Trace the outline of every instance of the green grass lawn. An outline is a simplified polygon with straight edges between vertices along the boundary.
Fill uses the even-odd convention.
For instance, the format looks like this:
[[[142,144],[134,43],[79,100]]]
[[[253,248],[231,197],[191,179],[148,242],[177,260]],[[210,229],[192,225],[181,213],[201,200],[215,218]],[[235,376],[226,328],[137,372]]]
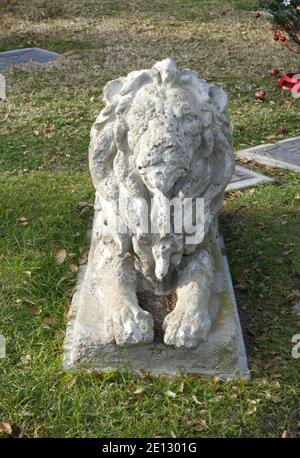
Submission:
[[[287,137],[300,135],[300,102],[277,88],[269,70],[276,67],[283,72],[299,68],[299,57],[291,55],[273,42],[267,22],[254,19],[256,1],[228,0],[221,3],[214,0],[139,0],[131,1],[97,0],[46,1],[40,0],[1,1],[0,50],[22,47],[44,47],[62,54],[58,61],[45,66],[27,65],[2,70],[7,80],[7,100],[0,103],[0,331],[7,338],[7,357],[0,360],[0,421],[12,425],[12,436],[33,437],[153,437],[158,436],[195,437],[297,437],[300,427],[300,363],[291,356],[293,334],[300,334],[300,318],[290,311],[300,295],[299,236],[300,183],[299,175],[280,170],[255,168],[277,178],[277,183],[227,195],[221,221],[237,296],[252,377],[252,382],[211,380],[183,374],[173,378],[137,376],[125,369],[96,375],[86,370],[74,374],[62,372],[62,346],[70,302],[77,275],[74,268],[87,246],[86,233],[91,224],[91,213],[83,203],[93,201],[93,189],[88,170],[87,154],[90,127],[102,107],[101,94],[104,83],[134,69],[150,67],[154,62],[168,56],[175,58],[179,67],[188,66],[198,71],[199,76],[222,85],[230,93],[230,111],[234,128],[235,149],[280,139],[278,127],[287,127]],[[267,102],[255,103],[255,91],[260,88],[267,90]],[[67,258],[61,265],[56,262],[55,253],[58,247],[66,249]],[[169,397],[171,390],[177,397]]]

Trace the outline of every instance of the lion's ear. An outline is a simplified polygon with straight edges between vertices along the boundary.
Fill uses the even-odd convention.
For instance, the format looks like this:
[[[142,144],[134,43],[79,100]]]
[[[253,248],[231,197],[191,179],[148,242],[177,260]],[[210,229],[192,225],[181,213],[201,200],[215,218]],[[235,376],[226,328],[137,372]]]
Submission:
[[[126,81],[126,77],[122,77],[111,81],[106,84],[103,90],[103,97],[105,102],[108,103],[113,103],[115,96],[120,93]]]
[[[209,89],[209,95],[211,99],[211,100],[218,108],[218,109],[221,113],[225,111],[227,107],[228,103],[228,96],[226,92],[220,87],[213,85],[211,85]]]

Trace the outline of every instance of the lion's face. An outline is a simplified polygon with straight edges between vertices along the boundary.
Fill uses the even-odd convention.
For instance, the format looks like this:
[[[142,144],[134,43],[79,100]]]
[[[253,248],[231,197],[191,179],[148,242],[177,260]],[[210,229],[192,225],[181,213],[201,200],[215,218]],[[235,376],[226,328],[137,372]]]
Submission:
[[[139,218],[143,220],[143,212],[139,204],[134,207],[133,216],[128,218],[114,210],[113,205],[117,199],[139,198],[156,203],[162,222],[169,216],[169,209],[164,202],[165,197],[170,203],[173,198],[188,199],[203,198],[205,202],[204,229],[205,237],[222,203],[224,189],[232,176],[234,165],[229,118],[227,111],[227,95],[222,89],[198,79],[197,75],[188,69],[178,70],[174,62],[168,58],[155,64],[152,69],[131,72],[128,76],[109,82],[104,90],[105,107],[99,115],[91,131],[90,160],[90,169],[95,187],[101,198],[107,202],[106,220],[124,219],[123,223],[127,226],[132,237],[133,249],[138,260],[137,266],[145,267],[146,276],[150,278],[156,277],[161,279],[180,262],[182,253],[191,253],[199,244],[186,247],[186,227],[182,229],[180,244],[176,239],[171,223],[170,232],[159,226],[159,232],[149,233],[145,239],[140,238]]]
[[[195,151],[199,149],[201,142],[202,123],[200,114],[191,91],[173,88],[168,88],[162,95],[156,86],[149,85],[138,92],[127,115],[128,131],[128,144],[133,153],[136,169],[142,178],[147,188],[153,191],[157,190],[165,194],[171,190],[178,179],[186,174],[189,169]]]

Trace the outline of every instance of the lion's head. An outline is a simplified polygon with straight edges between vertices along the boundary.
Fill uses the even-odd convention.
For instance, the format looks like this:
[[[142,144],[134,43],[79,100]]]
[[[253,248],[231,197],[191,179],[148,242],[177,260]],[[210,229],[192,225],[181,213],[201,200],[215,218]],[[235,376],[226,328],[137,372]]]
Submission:
[[[184,198],[204,197],[206,213],[206,233],[222,203],[224,190],[232,175],[234,167],[226,93],[220,88],[200,80],[194,72],[188,69],[178,70],[171,59],[166,59],[155,64],[151,69],[132,72],[126,76],[110,82],[104,87],[104,99],[106,105],[99,115],[91,131],[90,158],[90,168],[94,185],[101,198],[107,202],[115,201],[123,194],[132,198],[154,199],[158,202],[164,197],[170,199],[175,197]],[[136,251],[138,237],[135,218],[126,222],[135,241],[132,248]],[[166,234],[153,237],[152,245],[157,243],[162,239],[166,240]],[[176,254],[178,259],[178,243],[174,243]],[[159,250],[153,248],[152,253],[154,257]]]

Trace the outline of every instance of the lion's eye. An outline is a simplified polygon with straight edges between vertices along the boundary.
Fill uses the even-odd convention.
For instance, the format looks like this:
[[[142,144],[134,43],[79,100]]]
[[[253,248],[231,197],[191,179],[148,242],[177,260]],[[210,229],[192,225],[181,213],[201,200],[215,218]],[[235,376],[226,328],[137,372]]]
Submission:
[[[175,116],[179,118],[190,114],[191,112],[191,108],[189,104],[185,103],[181,103],[176,105],[175,105],[173,109],[174,111]]]

